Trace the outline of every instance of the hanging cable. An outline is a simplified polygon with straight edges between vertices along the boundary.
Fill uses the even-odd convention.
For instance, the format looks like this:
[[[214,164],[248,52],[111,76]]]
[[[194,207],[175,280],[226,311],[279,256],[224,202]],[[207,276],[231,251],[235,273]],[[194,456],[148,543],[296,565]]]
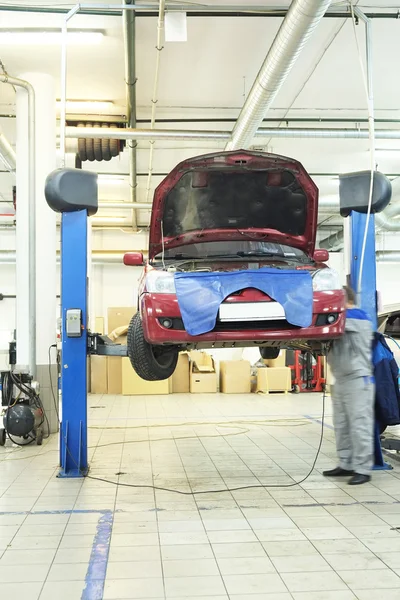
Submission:
[[[358,12],[366,24],[367,62],[367,67],[368,71],[366,77],[363,61],[356,30],[356,18],[352,0],[350,3],[353,29],[362,78],[366,94],[368,110],[368,123],[370,147],[370,184],[367,214],[364,233],[361,253],[359,267],[358,280],[356,283],[356,293],[359,299],[362,289],[362,278],[369,225],[370,220],[373,195],[375,164],[375,131],[374,108],[372,77],[372,61],[370,53],[370,48],[371,36],[370,32],[371,24],[369,19],[362,13]]]
[[[153,89],[151,115],[150,129],[154,129],[156,114],[156,107],[158,100],[158,95],[159,73],[161,52],[164,48],[162,44],[163,42],[164,21],[165,7],[165,0],[160,0],[159,5],[159,11],[157,27],[156,62],[155,72]],[[147,183],[146,190],[146,202],[149,202],[153,169],[153,158],[155,141],[151,139],[150,144],[149,162]]]

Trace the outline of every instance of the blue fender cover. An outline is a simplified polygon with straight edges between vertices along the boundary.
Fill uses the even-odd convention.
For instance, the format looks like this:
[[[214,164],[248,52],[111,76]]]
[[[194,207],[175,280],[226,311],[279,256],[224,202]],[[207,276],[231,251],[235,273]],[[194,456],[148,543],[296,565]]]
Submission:
[[[183,272],[175,273],[175,286],[179,306],[186,331],[193,336],[204,334],[214,329],[220,305],[226,297],[237,291],[249,288],[254,288],[264,292],[271,298],[282,305],[285,312],[286,320],[294,326],[309,327],[312,322],[313,294],[312,279],[309,271],[293,270],[282,270],[270,268],[230,272],[201,272],[187,273]]]

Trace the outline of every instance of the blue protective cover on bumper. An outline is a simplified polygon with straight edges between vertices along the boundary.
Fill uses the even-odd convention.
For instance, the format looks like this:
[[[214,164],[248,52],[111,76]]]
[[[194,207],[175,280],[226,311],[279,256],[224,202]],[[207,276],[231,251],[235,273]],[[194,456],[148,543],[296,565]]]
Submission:
[[[294,270],[281,270],[270,268],[230,272],[219,272],[175,273],[175,285],[178,302],[186,331],[193,336],[201,335],[214,329],[220,305],[226,297],[237,291],[248,288],[254,288],[262,291],[283,306],[287,321],[293,325],[301,327],[309,327],[312,322],[313,288],[311,275],[308,271]]]

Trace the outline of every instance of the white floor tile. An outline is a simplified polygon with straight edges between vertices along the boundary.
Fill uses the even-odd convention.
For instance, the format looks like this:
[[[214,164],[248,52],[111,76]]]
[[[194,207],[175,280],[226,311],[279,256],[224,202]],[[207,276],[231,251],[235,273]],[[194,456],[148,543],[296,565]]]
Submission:
[[[372,589],[374,588],[378,590],[398,588],[400,598],[400,577],[388,568],[378,570],[365,570],[343,571],[337,571],[340,576],[352,590]]]
[[[225,588],[222,580],[220,576],[204,576],[202,577],[183,577],[165,578],[165,584],[166,598],[182,598],[193,596],[208,596],[212,598],[220,594],[225,595]]]
[[[327,572],[283,573],[281,575],[290,592],[334,591],[347,589],[346,585],[336,573],[332,571],[325,571]]]
[[[1,454],[15,451],[0,448],[0,514],[0,528],[0,570],[1,592],[7,600],[81,600],[94,541],[98,555],[107,557],[107,545],[97,536],[99,519],[105,509],[115,510],[103,600],[367,600],[385,596],[385,600],[400,600],[400,537],[396,529],[400,513],[400,467],[396,462],[392,472],[374,473],[372,483],[352,490],[345,482],[326,481],[320,471],[336,464],[333,432],[327,428],[317,469],[302,486],[290,488],[249,489],[218,494],[211,492],[217,487],[252,484],[259,478],[265,485],[289,481],[285,471],[299,480],[312,464],[319,438],[319,424],[303,420],[303,414],[320,415],[321,401],[319,393],[284,397],[214,395],[147,397],[90,396],[90,406],[105,406],[100,409],[89,409],[89,418],[98,428],[89,430],[90,448],[93,475],[114,480],[116,471],[127,473],[120,478],[124,483],[151,484],[154,476],[158,486],[183,489],[210,490],[207,494],[192,497],[141,488],[120,488],[89,479],[84,481],[56,479],[57,435],[48,440],[40,458],[5,462]],[[28,448],[16,451],[31,456],[38,449]],[[110,446],[104,445],[125,440],[135,442]],[[238,426],[248,429],[246,435],[237,433]],[[331,416],[329,400],[326,413]],[[225,421],[226,427],[214,426]]]
[[[234,575],[224,576],[224,581],[229,595],[236,594],[268,594],[276,592],[285,592],[287,590],[278,574],[257,574],[259,575],[250,574],[246,575]]]

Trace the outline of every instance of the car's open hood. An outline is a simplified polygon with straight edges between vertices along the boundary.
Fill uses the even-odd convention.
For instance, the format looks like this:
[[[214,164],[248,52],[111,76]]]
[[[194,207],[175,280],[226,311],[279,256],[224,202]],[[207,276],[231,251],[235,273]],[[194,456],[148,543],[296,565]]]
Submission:
[[[292,159],[271,154],[239,150],[205,155],[189,159],[178,164],[155,190],[150,228],[149,255],[150,260],[162,251],[162,243],[165,250],[200,242],[238,240],[266,240],[299,248],[311,256],[314,250],[317,224],[318,190],[315,184],[299,162]]]

